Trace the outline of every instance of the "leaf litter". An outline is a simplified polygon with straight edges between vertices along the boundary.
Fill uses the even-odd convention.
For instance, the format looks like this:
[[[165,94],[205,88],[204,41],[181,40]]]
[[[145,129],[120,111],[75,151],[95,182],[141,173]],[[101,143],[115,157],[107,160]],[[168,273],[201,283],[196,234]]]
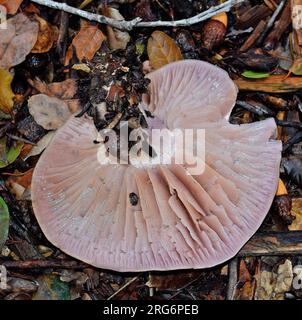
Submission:
[[[60,12],[19,0],[10,1],[0,0],[0,5],[4,5],[11,16],[7,22],[8,30],[0,30],[0,87],[1,179],[6,182],[1,186],[0,211],[0,244],[2,248],[1,263],[16,262],[17,267],[8,270],[9,274],[17,270],[24,278],[10,276],[8,291],[0,291],[0,298],[11,299],[150,299],[226,299],[231,266],[225,265],[206,271],[171,272],[168,276],[160,273],[143,273],[130,277],[82,265],[64,254],[46,241],[33,216],[30,199],[30,183],[32,171],[39,156],[47,147],[55,132],[73,113],[87,113],[93,117],[97,129],[113,127],[121,120],[129,121],[133,127],[144,126],[144,118],[137,107],[148,84],[144,79],[143,66],[147,72],[181,59],[198,59],[207,61],[224,68],[239,86],[241,101],[249,102],[249,109],[244,109],[242,103],[236,107],[231,117],[232,123],[245,123],[257,121],[271,115],[278,119],[280,138],[290,147],[284,152],[281,173],[292,205],[291,212],[296,218],[288,225],[283,221],[276,223],[273,211],[269,214],[261,228],[262,232],[278,228],[281,232],[301,231],[301,173],[302,141],[296,135],[294,142],[290,141],[297,132],[290,132],[285,124],[291,126],[296,125],[289,121],[291,112],[297,111],[300,124],[302,111],[299,91],[302,86],[300,74],[301,53],[293,49],[293,43],[299,43],[299,33],[292,39],[293,28],[278,19],[273,28],[278,36],[270,34],[267,40],[257,36],[257,24],[273,14],[273,8],[260,1],[248,1],[228,14],[226,23],[234,32],[223,34],[223,40],[204,46],[205,34],[208,41],[217,41],[217,23],[203,23],[184,28],[160,28],[127,32],[110,27],[91,23],[74,17],[68,17]],[[294,260],[284,255],[280,257],[256,257],[238,258],[238,276],[233,299],[285,299],[289,293],[299,299],[299,294],[292,288]],[[77,6],[87,10],[100,11],[117,20],[133,18],[135,13],[139,13],[146,21],[155,20],[183,19],[208,8],[204,1],[139,1],[117,1],[117,6],[97,8],[95,1],[77,1]],[[47,267],[30,268],[34,256],[38,257]],[[50,261],[54,254],[61,271],[59,276]],[[264,54],[261,48],[269,43],[273,48]],[[283,21],[288,21],[287,12],[284,8],[282,15]],[[261,104],[270,111],[260,115]],[[285,64],[294,75],[289,75],[282,68]],[[22,267],[20,260],[25,260],[29,268]],[[252,27],[252,35],[242,31]],[[242,50],[248,46],[257,50]]]

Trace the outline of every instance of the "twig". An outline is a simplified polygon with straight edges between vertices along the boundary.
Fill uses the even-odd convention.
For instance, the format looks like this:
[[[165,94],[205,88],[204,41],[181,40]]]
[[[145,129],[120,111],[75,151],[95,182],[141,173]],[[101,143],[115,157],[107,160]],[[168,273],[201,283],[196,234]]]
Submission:
[[[295,133],[294,136],[293,136],[289,139],[283,144],[283,152],[285,152],[289,150],[293,145],[298,143],[302,141],[302,131],[299,131]]]
[[[138,274],[138,276],[134,277],[130,280],[127,282],[115,292],[106,300],[111,300],[113,298],[119,293],[129,286],[130,284],[134,282],[138,279],[139,279],[140,274],[139,276]]]
[[[57,260],[52,259],[54,260],[39,260],[17,261],[2,261],[0,264],[5,266],[6,268],[27,269],[47,268],[72,269],[83,269],[88,267],[89,265],[86,264],[81,262],[75,261],[56,259]]]
[[[239,257],[254,256],[276,256],[297,255],[301,255],[302,249],[302,231],[289,231],[287,232],[272,232],[256,233],[245,245],[240,251],[237,256]]]
[[[198,277],[190,281],[182,287],[177,289],[177,292],[172,295],[168,298],[168,300],[172,300],[173,299],[180,294],[183,290],[187,290],[187,288],[193,284],[195,282],[199,280],[202,276],[202,275],[201,273]]]
[[[214,6],[207,10],[197,15],[187,19],[183,19],[174,21],[156,21],[146,22],[142,21],[142,19],[138,17],[130,21],[120,21],[109,18],[105,16],[92,13],[70,6],[65,3],[60,3],[55,1],[49,0],[31,0],[32,2],[49,7],[55,9],[61,10],[72,14],[80,16],[91,21],[96,21],[100,23],[109,25],[118,29],[125,30],[131,30],[135,27],[170,27],[189,26],[201,22],[210,18],[217,14],[224,12],[230,11],[233,6],[241,3],[246,0],[229,0],[221,4]]]
[[[297,129],[302,130],[302,123],[297,121],[292,122],[290,121],[284,121],[276,119],[276,121],[275,119],[277,125],[285,127],[289,127]]]
[[[244,109],[253,113],[259,116],[272,116],[274,113],[267,107],[263,105],[254,105],[244,101],[237,101],[236,104],[237,105]]]
[[[238,264],[238,260],[237,258],[233,258],[235,259],[231,260],[228,266],[228,277],[229,275],[227,290],[226,296],[226,300],[233,300],[237,283],[238,275],[238,270],[237,272]]]
[[[20,137],[17,136],[12,134],[7,133],[6,135],[10,138],[16,141],[18,141],[26,143],[31,145],[36,146],[37,144],[27,139]]]
[[[137,25],[137,23],[141,21],[141,18],[137,18],[130,21],[121,21],[110,18],[105,16],[92,13],[83,10],[70,6],[65,3],[60,3],[55,1],[49,0],[31,0],[32,2],[49,7],[55,9],[61,10],[72,14],[80,16],[91,21],[96,21],[100,23],[109,25],[116,28],[126,30],[132,30],[133,27]]]
[[[286,0],[282,0],[268,22],[265,30],[261,35],[258,40],[257,43],[259,46],[262,43],[267,34],[270,30],[274,24],[276,19],[282,10],[286,2]]]

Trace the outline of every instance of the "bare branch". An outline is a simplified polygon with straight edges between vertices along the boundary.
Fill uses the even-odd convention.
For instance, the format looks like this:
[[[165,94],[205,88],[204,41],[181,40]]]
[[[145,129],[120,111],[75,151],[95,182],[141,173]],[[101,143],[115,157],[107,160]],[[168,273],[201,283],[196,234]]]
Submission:
[[[76,8],[70,6],[65,3],[60,3],[55,1],[49,0],[31,0],[32,2],[52,8],[64,11],[82,17],[91,21],[96,21],[103,24],[109,25],[118,29],[125,30],[131,30],[135,27],[170,27],[189,26],[201,22],[210,18],[217,14],[229,11],[233,6],[241,3],[246,0],[229,0],[223,3],[213,7],[191,18],[173,21],[157,21],[145,22],[139,17],[134,19],[130,21],[120,21],[112,19],[102,15],[92,13]]]

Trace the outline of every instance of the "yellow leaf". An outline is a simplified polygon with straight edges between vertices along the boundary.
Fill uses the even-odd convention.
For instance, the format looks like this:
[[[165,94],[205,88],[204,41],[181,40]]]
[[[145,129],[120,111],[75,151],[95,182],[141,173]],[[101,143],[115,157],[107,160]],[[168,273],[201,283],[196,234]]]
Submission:
[[[12,93],[11,85],[13,78],[13,76],[7,71],[8,70],[0,69],[0,108],[3,112],[9,113],[13,107],[14,103],[14,98],[15,96],[13,92]]]
[[[180,49],[172,38],[167,35],[163,32],[159,31],[154,31],[148,41],[147,49],[149,58],[151,65],[155,70],[165,65],[175,61],[182,60],[183,58]]]

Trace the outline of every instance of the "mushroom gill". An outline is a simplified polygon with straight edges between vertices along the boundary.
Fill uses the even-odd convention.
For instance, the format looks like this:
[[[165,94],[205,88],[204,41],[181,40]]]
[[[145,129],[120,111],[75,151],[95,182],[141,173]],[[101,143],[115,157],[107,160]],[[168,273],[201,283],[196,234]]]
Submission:
[[[198,175],[190,175],[188,166],[177,164],[161,164],[146,167],[120,164],[100,164],[97,153],[100,145],[93,143],[98,134],[92,119],[87,116],[79,118],[72,116],[64,126],[59,129],[50,145],[41,157],[34,171],[32,186],[32,195],[34,212],[45,235],[52,243],[68,254],[97,267],[122,271],[164,270],[211,267],[232,258],[260,226],[270,207],[277,187],[282,143],[273,140],[276,127],[273,119],[242,125],[232,125],[227,121],[236,100],[237,89],[224,70],[202,61],[186,60],[170,64],[148,75],[151,81],[149,103],[141,108],[147,108],[156,118],[149,118],[150,128],[164,125],[167,129],[205,128],[205,171]]]

